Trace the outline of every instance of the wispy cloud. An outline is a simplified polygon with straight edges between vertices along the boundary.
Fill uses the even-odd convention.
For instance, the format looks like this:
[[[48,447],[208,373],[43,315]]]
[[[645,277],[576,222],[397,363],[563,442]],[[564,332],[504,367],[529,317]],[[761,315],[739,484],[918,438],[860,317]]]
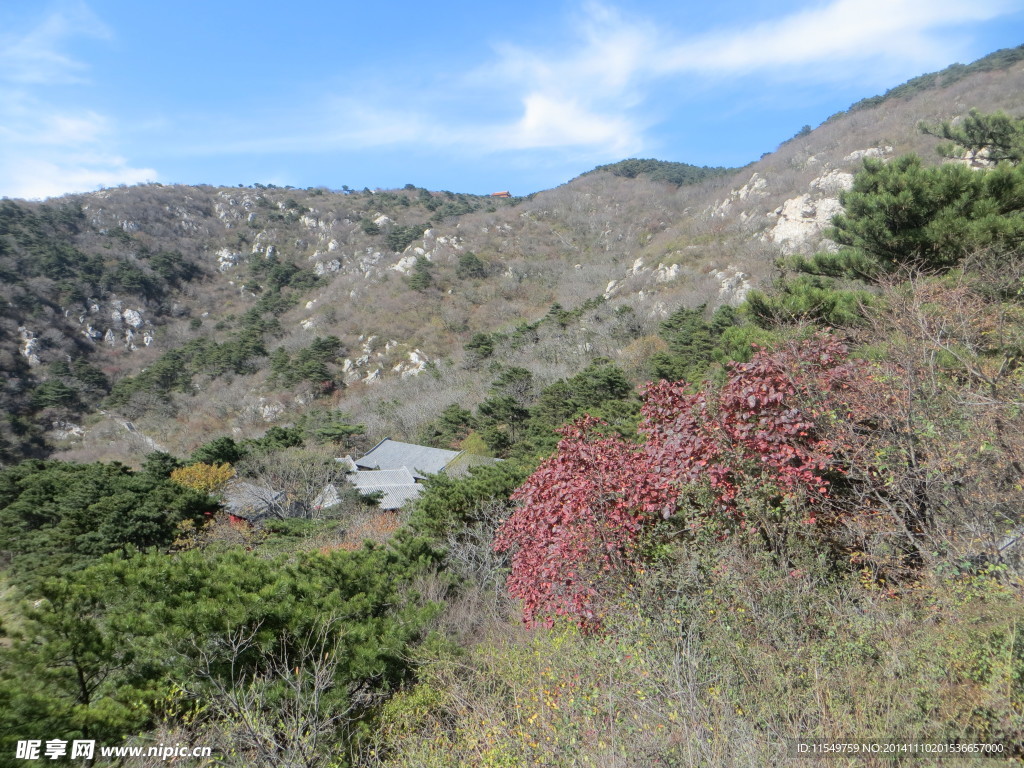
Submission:
[[[494,57],[461,75],[440,77],[435,87],[409,94],[398,83],[380,85],[370,96],[364,88],[357,94],[337,94],[327,99],[318,111],[304,115],[301,131],[288,126],[248,126],[240,122],[215,132],[226,139],[200,142],[192,149],[205,154],[259,151],[316,152],[338,149],[368,149],[397,146],[481,155],[519,151],[578,150],[597,156],[619,156],[640,150],[645,122],[629,111],[643,101],[635,81],[644,56],[645,40],[652,31],[642,24],[626,24],[614,9],[594,4],[584,7],[573,25],[573,38],[558,56],[507,42],[494,45]],[[401,110],[390,105],[401,102]]]
[[[794,11],[755,25],[737,25],[687,37],[604,3],[587,1],[576,12],[570,35],[557,50],[544,50],[511,41],[494,45],[494,57],[455,82],[445,79],[443,101],[458,120],[431,108],[429,97],[400,114],[366,104],[348,113],[343,131],[317,131],[320,137],[341,136],[358,146],[409,145],[463,148],[471,152],[565,149],[582,150],[596,156],[620,156],[641,151],[648,144],[647,131],[657,120],[655,95],[663,86],[693,81],[695,75],[718,81],[750,75],[777,81],[819,83],[825,80],[848,81],[870,69],[883,83],[895,73],[915,73],[947,64],[960,53],[951,43],[965,24],[986,21],[1019,9],[1015,0],[834,0]],[[507,114],[502,120],[473,119],[478,114]]]
[[[558,94],[535,92],[523,97],[523,115],[512,125],[492,129],[493,145],[505,149],[543,149],[586,146],[618,153],[629,152],[640,144],[635,125],[628,118],[610,113],[602,114],[591,104]]]
[[[111,119],[91,109],[56,105],[46,96],[49,88],[70,85],[88,86],[88,66],[67,52],[71,42],[80,37],[109,39],[112,33],[83,2],[70,2],[59,5],[28,30],[0,34],[0,195],[29,198],[40,198],[124,183],[135,183],[158,178],[154,169],[133,167],[116,151],[117,131]]]
[[[93,111],[64,112],[21,92],[0,90],[0,177],[2,181],[0,193],[7,196],[33,199],[59,195],[74,191],[89,191],[101,186],[138,183],[156,179],[158,175],[154,169],[134,167],[116,152],[116,132],[109,119]]]
[[[506,124],[489,127],[497,148],[540,149],[559,147],[586,147],[603,154],[618,154],[635,151],[643,145],[643,122],[630,111],[644,101],[640,81],[646,69],[644,62],[656,30],[646,22],[627,22],[618,11],[608,6],[590,3],[581,9],[574,25],[578,35],[558,53],[540,52],[514,44],[496,45],[496,60],[483,66],[469,78],[470,85],[477,82],[497,83],[500,91],[511,95],[518,107],[516,116]]]
[[[21,156],[0,156],[0,174],[6,179],[3,194],[10,197],[29,199],[42,199],[61,195],[76,191],[91,191],[101,187],[111,187],[123,184],[136,184],[154,180],[158,176],[153,169],[132,167],[124,158],[108,154],[92,154],[85,152],[74,152],[66,154]]]
[[[844,78],[843,62],[883,59],[908,65],[935,66],[949,62],[951,54],[947,32],[963,24],[990,20],[1019,7],[1007,0],[834,0],[828,4],[799,11],[775,20],[761,23],[747,29],[723,31],[701,36],[665,48],[657,58],[659,73],[666,75],[689,71],[699,71],[726,75],[788,67],[803,68],[791,75],[818,79],[825,73],[836,79]],[[822,71],[820,65],[830,65]]]
[[[111,30],[82,2],[66,2],[53,10],[29,30],[20,32],[0,32],[0,78],[8,83],[41,84],[62,84],[84,82],[87,68],[64,51],[70,39],[84,37],[106,39],[111,38]]]
[[[879,88],[967,55],[972,25],[1020,11],[1020,0],[799,0],[798,4],[781,4],[777,17],[752,23],[736,15],[711,31],[673,28],[659,18],[599,0],[585,0],[565,19],[557,44],[510,38],[496,43],[476,65],[432,74],[426,67],[411,78],[402,57],[375,63],[371,79],[348,76],[342,56],[333,81],[358,84],[331,89],[316,82],[305,92],[261,93],[261,116],[248,109],[211,108],[205,117],[191,104],[188,124],[170,119],[152,132],[163,137],[160,156],[170,159],[193,157],[363,153],[391,149],[473,161],[511,163],[602,162],[659,150],[656,140],[670,120],[685,120],[685,95],[725,86],[777,100],[802,89],[785,88],[831,82]],[[92,88],[90,68],[73,52],[80,41],[110,39],[113,33],[82,0],[55,0],[48,14],[40,12],[35,26],[16,33],[0,31],[0,194],[36,197],[105,185],[160,178],[154,169],[135,167],[118,140],[122,124],[87,100]],[[57,92],[67,98],[68,84],[81,84],[74,102],[57,101]]]

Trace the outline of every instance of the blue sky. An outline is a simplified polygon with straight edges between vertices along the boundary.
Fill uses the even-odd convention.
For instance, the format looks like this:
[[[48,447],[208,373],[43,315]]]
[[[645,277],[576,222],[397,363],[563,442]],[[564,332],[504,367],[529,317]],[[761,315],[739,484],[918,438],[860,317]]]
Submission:
[[[431,4],[394,0],[377,3],[311,0],[293,7],[277,2],[93,0],[0,1],[0,196],[38,198],[107,186],[145,182],[392,188],[410,183],[438,190],[524,194],[556,186],[600,164],[634,156],[712,165],[742,165],[775,148],[806,124],[817,125],[832,113],[920,74],[1024,43],[1024,0],[861,0],[684,2],[661,0],[483,3],[460,0]]]

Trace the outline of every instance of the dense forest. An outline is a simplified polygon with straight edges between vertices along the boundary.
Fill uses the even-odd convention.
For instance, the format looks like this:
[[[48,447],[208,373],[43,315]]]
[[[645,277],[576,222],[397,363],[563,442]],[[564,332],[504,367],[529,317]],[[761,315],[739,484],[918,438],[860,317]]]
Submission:
[[[488,303],[513,304],[491,284],[502,255],[528,246],[497,219],[475,229],[511,250],[452,249],[447,261],[414,251],[425,226],[508,210],[569,249],[568,274],[590,253],[618,253],[600,226],[551,217],[552,202],[498,201],[416,189],[345,194],[345,230],[358,253],[389,248],[405,266],[387,273],[389,289],[412,309],[452,301],[409,350],[430,335],[458,341],[458,365],[474,396],[427,404],[385,382],[373,408],[353,413],[346,392],[371,385],[344,378],[356,358],[377,353],[369,340],[336,336],[325,309],[305,336],[288,336],[296,311],[326,305],[325,271],[288,253],[295,238],[251,251],[221,294],[184,239],[179,250],[158,249],[127,226],[100,234],[81,208],[0,204],[0,264],[8,300],[0,331],[26,345],[8,361],[0,482],[0,764],[17,764],[18,742],[91,740],[103,746],[210,746],[209,765],[380,768],[470,766],[759,766],[787,764],[796,742],[944,744],[954,752],[992,744],[1004,758],[1024,760],[1024,570],[1024,413],[1021,403],[1024,347],[1024,120],[1002,113],[974,112],[919,127],[948,163],[915,155],[862,158],[818,249],[774,254],[761,283],[741,296],[699,293],[652,317],[606,291],[532,307],[530,315],[479,323]],[[287,422],[210,430],[187,451],[150,446],[133,461],[66,461],[43,439],[47,423],[114,414],[167,428],[239,381],[293,393]],[[358,456],[382,438],[380,423],[425,446],[463,451],[482,460],[464,473],[427,475],[422,493],[397,513],[347,484],[339,456]],[[123,333],[134,305],[180,335],[164,349],[97,352],[66,310],[116,300]],[[600,169],[582,183],[644,184],[650,195],[721,182],[726,170],[634,159]],[[677,255],[730,235],[710,214],[685,244],[675,230],[634,231],[631,242]],[[263,217],[315,217],[307,196],[259,189],[235,233]],[[240,484],[281,490],[258,520],[229,508],[230,489]],[[440,381],[451,362],[437,355],[412,376],[396,363],[395,380]],[[46,320],[73,330],[33,344],[15,329]],[[554,279],[510,257],[503,264],[519,283]],[[161,757],[97,757],[96,764],[158,765]],[[807,764],[861,765],[864,758],[829,755]],[[209,314],[216,301],[232,302],[224,315]],[[405,407],[427,415],[405,424]]]

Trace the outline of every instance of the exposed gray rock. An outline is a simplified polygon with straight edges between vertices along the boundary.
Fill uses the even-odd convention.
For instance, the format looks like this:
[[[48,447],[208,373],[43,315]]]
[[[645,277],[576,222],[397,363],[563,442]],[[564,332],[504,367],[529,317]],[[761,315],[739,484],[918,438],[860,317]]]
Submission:
[[[18,331],[21,339],[20,350],[21,354],[25,357],[30,367],[34,367],[41,364],[41,360],[38,354],[39,346],[39,340],[34,333],[23,326],[19,326]]]
[[[749,275],[730,265],[723,270],[712,270],[713,278],[719,283],[719,297],[724,302],[735,305],[742,303],[752,286],[749,281]]]
[[[844,210],[837,198],[816,198],[809,194],[804,194],[798,197],[788,200],[774,212],[778,220],[773,228],[765,235],[765,239],[779,246],[784,254],[793,254],[803,249],[819,238],[824,230],[830,226],[832,217]],[[835,246],[827,241],[818,247],[831,248]]]
[[[390,267],[391,270],[397,271],[403,274],[408,274],[415,266],[417,259],[417,254],[410,254],[408,255],[402,256],[396,264]]]
[[[84,436],[85,430],[79,425],[66,421],[61,420],[52,422],[52,429],[51,433],[54,439],[59,440],[67,440]]]
[[[712,215],[722,217],[728,216],[734,204],[750,199],[763,197],[768,194],[767,188],[768,184],[766,179],[755,172],[746,184],[730,193],[729,197],[717,204],[712,211]]]
[[[143,317],[140,310],[126,309],[122,313],[123,319],[126,324],[135,329],[138,329],[143,323]]]
[[[857,162],[865,158],[874,157],[883,157],[893,153],[894,149],[890,146],[884,146],[880,147],[874,147],[853,151],[842,160],[847,163]]]
[[[809,187],[820,192],[825,195],[837,196],[843,192],[850,189],[853,184],[854,175],[837,169],[833,169],[811,181]]]
[[[678,278],[681,272],[681,268],[679,264],[674,264],[667,266],[663,264],[659,264],[654,274],[656,283],[664,283],[672,281]]]
[[[820,236],[831,224],[832,217],[844,211],[838,197],[852,187],[854,175],[837,169],[830,169],[808,183],[809,192],[788,200],[773,212],[777,219],[775,225],[761,238],[779,246],[784,254],[792,254],[812,246],[828,250],[834,249],[836,245]]]
[[[341,261],[337,259],[334,259],[329,261],[317,261],[314,265],[314,273],[318,276],[322,276],[325,274],[338,272],[341,268]]]
[[[241,254],[225,247],[220,249],[216,252],[218,264],[218,271],[225,272],[235,267],[241,258]],[[268,258],[269,256],[269,248],[268,250]]]

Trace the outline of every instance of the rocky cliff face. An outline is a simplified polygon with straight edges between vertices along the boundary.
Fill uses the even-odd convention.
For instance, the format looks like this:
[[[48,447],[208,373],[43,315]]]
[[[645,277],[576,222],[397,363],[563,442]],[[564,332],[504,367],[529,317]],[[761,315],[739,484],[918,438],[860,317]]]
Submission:
[[[835,244],[823,237],[834,216],[842,212],[840,194],[852,186],[855,171],[864,157],[886,157],[892,155],[893,147],[874,147],[855,151],[844,157],[839,167],[824,166],[822,173],[808,183],[808,191],[786,201],[772,212],[778,221],[763,236],[765,240],[778,246],[785,255],[811,250],[835,250]],[[816,158],[810,158],[808,162],[816,162]]]
[[[754,172],[748,180],[710,208],[708,215],[725,219],[733,216],[753,227],[756,238],[778,248],[779,253],[786,255],[816,250],[833,250],[836,246],[824,236],[834,216],[842,212],[841,194],[852,186],[854,174],[865,157],[887,158],[893,154],[891,145],[854,150],[838,160],[827,160],[813,154],[801,162],[801,170],[814,170],[816,174],[796,196],[788,197],[779,205],[769,209],[769,204],[777,198],[781,186],[770,181],[772,173]]]

